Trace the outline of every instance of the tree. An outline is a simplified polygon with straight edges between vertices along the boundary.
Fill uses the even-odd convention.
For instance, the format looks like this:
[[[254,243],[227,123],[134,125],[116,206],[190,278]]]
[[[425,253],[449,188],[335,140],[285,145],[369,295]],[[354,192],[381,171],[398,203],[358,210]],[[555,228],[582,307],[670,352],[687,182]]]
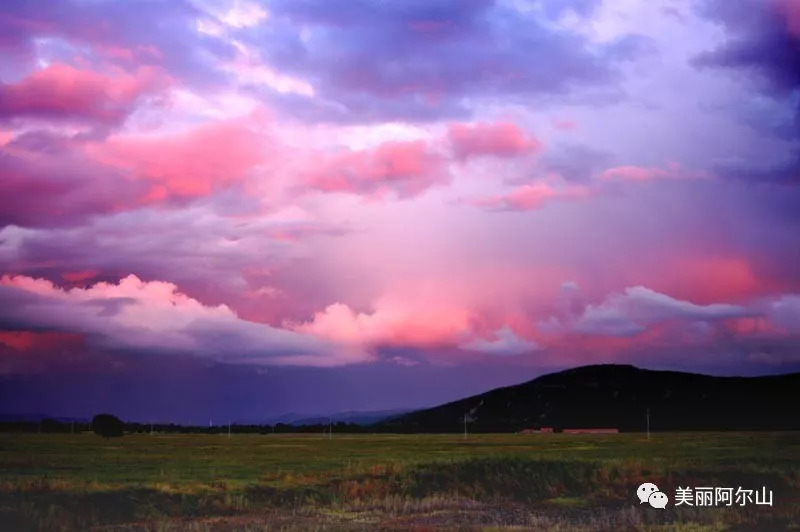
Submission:
[[[124,423],[118,418],[110,414],[97,414],[92,421],[92,428],[95,433],[106,438],[119,437],[123,435],[123,431]]]
[[[41,432],[48,433],[59,433],[68,432],[69,428],[65,425],[53,419],[47,418],[40,421],[40,428]]]

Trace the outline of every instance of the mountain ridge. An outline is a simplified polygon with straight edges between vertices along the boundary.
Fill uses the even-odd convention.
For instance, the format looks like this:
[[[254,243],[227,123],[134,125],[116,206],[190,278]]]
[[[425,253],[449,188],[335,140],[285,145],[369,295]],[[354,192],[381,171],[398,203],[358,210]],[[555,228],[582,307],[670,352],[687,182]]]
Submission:
[[[614,428],[628,432],[645,430],[648,416],[652,430],[800,430],[800,418],[794,414],[800,404],[800,373],[781,374],[756,377],[727,376],[723,377],[679,371],[642,369],[632,365],[601,364],[572,368],[540,376],[522,383],[493,389],[483,393],[392,418],[377,424],[379,429],[400,432],[459,432],[464,430],[464,419],[466,415],[468,430],[475,432],[506,432],[546,426],[557,429],[572,428]]]

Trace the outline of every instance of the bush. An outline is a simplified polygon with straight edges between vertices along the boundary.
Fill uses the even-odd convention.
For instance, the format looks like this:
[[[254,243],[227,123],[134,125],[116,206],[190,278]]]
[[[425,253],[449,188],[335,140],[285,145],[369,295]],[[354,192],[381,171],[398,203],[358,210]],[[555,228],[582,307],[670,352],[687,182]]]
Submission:
[[[106,438],[119,437],[123,435],[123,422],[118,418],[110,414],[97,414],[92,421],[92,428],[95,433]]]

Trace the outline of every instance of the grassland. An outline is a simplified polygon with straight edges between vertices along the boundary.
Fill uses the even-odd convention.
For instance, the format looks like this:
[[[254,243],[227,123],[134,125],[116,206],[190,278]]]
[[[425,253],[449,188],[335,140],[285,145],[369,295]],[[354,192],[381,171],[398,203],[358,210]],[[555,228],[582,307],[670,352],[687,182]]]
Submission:
[[[177,435],[133,435],[107,440],[91,434],[65,435],[28,434],[0,435],[0,530],[407,530],[460,530],[529,529],[572,530],[800,530],[800,433],[684,433],[653,435],[649,441],[640,434],[598,435],[472,435],[467,439],[454,435],[336,435],[330,440],[317,435]],[[653,481],[672,499],[678,486],[765,487],[774,491],[774,506],[704,508],[668,507],[665,511],[639,505],[633,494],[638,484]]]

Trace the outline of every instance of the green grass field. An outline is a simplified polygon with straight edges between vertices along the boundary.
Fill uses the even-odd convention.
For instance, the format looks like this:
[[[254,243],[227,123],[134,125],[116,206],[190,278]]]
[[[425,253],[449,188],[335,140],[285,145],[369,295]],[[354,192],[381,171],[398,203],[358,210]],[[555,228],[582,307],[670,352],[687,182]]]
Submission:
[[[408,529],[479,530],[508,529],[597,530],[800,530],[800,434],[794,433],[654,434],[649,441],[641,434],[597,435],[472,435],[467,439],[454,435],[335,435],[330,441],[319,435],[195,435],[132,435],[108,440],[91,435],[0,434],[0,530],[343,530]],[[767,488],[774,492],[774,506],[674,508],[675,489],[680,486]],[[634,489],[644,481],[655,482],[672,500],[665,511],[638,504]]]

